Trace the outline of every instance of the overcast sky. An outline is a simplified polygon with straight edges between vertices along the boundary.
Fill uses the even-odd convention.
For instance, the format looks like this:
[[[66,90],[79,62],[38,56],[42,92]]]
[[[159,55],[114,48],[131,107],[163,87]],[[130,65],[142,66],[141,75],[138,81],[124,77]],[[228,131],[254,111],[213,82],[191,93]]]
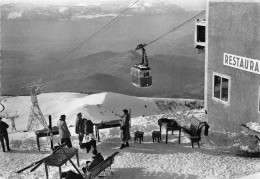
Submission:
[[[29,2],[35,4],[39,4],[44,5],[48,4],[59,5],[79,5],[77,4],[84,5],[89,5],[87,4],[95,5],[93,4],[97,5],[107,3],[121,3],[130,4],[136,1],[137,0],[1,0],[1,2],[5,4],[8,3],[27,2]],[[138,4],[139,3],[154,4],[152,3],[159,2],[172,3],[178,5],[183,8],[187,10],[204,10],[205,8],[206,0],[139,0]]]

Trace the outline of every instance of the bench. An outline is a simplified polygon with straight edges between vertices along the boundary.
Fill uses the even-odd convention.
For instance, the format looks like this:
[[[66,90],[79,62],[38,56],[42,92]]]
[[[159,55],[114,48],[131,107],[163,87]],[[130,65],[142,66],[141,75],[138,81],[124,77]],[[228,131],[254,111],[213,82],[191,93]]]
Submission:
[[[190,120],[190,124],[191,123],[189,128],[184,126],[182,127],[183,131],[189,135],[190,137],[192,148],[194,148],[194,145],[192,145],[196,142],[198,145],[198,147],[200,147],[199,144],[200,139],[201,141],[201,136],[202,128],[205,127],[204,134],[206,137],[208,134],[209,125],[205,122],[199,120],[193,116],[188,120]]]
[[[112,163],[113,164],[115,156],[118,154],[119,154],[119,152],[115,152],[115,153],[108,157],[103,161],[93,168],[86,172],[85,177],[83,178],[88,179],[92,179],[100,175],[100,173],[105,172],[106,169],[109,168],[110,168],[110,173],[114,174],[113,173],[111,167]]]

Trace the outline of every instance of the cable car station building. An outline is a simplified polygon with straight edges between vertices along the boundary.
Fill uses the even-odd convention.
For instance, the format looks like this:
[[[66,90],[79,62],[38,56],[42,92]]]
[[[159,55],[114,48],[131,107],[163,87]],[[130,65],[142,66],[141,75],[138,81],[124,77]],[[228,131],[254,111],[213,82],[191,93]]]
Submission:
[[[207,112],[209,125],[216,130],[234,131],[240,128],[240,125],[250,122],[256,122],[260,123],[260,0],[209,0],[207,2],[205,28],[205,42],[199,41],[203,24],[200,20],[195,22],[195,46],[200,50],[205,43],[205,79],[204,100],[204,105]]]

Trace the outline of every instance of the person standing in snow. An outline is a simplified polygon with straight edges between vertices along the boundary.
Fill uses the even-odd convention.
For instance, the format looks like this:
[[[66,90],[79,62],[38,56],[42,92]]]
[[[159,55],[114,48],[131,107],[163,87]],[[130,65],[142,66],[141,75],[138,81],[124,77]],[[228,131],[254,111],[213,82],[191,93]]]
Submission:
[[[84,119],[84,128],[86,136],[86,141],[89,141],[91,137],[93,140],[94,134],[94,125],[92,121],[85,118]]]
[[[121,149],[126,148],[124,147],[129,147],[129,143],[127,142],[131,139],[130,132],[130,114],[129,114],[127,109],[125,109],[123,110],[124,114],[122,117],[121,124],[120,130],[121,128],[121,137],[123,142],[120,148]]]
[[[82,113],[78,113],[77,115],[75,127],[75,133],[78,134],[79,145],[81,145],[84,137],[84,132],[85,134],[84,129],[84,119],[82,117]]]
[[[9,139],[7,129],[9,126],[9,125],[2,121],[2,117],[0,117],[0,138],[3,151],[4,153],[5,151],[5,147],[4,140],[5,140],[7,148],[7,151],[10,151],[11,150],[9,146]]]
[[[61,144],[65,143],[68,146],[66,147],[70,147],[71,149],[72,145],[70,138],[71,135],[66,123],[65,118],[66,120],[66,116],[65,115],[61,115],[61,116],[58,122],[57,121],[57,126],[59,129],[59,135],[61,139]]]

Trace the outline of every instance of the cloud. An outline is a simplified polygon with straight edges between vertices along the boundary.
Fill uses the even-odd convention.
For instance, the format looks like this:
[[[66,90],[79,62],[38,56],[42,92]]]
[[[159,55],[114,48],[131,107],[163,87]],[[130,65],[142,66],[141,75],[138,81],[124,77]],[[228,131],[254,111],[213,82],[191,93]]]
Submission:
[[[20,18],[22,16],[22,12],[12,12],[8,14],[7,18],[9,19],[13,19]]]
[[[102,17],[115,17],[118,15],[116,14],[96,14],[94,15],[76,15],[71,18],[74,19],[90,19]]]
[[[19,3],[23,2],[35,4],[40,5],[51,5],[49,4],[56,5],[77,5],[84,6],[95,5],[114,4],[120,4],[129,5],[137,1],[133,0],[87,0],[89,1],[81,0],[2,0],[0,3],[2,4],[15,3]],[[205,9],[206,4],[206,0],[157,0],[140,0],[137,4],[137,6],[141,4],[142,4],[146,6],[151,6],[159,3],[170,4],[174,4],[179,6],[187,10],[200,10]]]

